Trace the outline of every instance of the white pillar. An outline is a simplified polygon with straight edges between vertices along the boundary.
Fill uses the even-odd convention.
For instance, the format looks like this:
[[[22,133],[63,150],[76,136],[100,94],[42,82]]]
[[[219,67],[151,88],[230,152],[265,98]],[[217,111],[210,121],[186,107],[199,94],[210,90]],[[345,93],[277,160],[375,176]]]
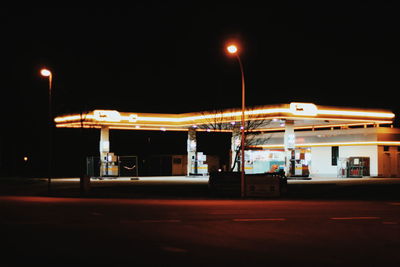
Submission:
[[[285,157],[285,172],[287,176],[293,175],[290,172],[291,158],[292,152],[295,148],[295,140],[294,125],[294,121],[292,120],[286,120],[285,125],[284,141]]]
[[[99,145],[100,155],[101,157],[105,154],[110,152],[109,132],[109,127],[107,126],[102,126],[101,128],[100,137],[100,141]]]
[[[197,174],[197,147],[196,132],[195,128],[189,128],[188,132],[187,147],[187,175],[193,174]]]
[[[106,167],[105,165],[107,160],[106,159],[107,155],[110,151],[109,132],[109,127],[107,126],[103,126],[101,127],[100,138],[99,146],[100,158],[100,176],[103,176],[105,171]]]
[[[239,149],[241,144],[241,138],[240,125],[238,124],[239,125],[235,125],[232,130],[231,147],[231,164],[230,169],[233,171],[238,171],[239,169],[240,162],[239,157],[236,158],[237,153],[241,153]],[[235,165],[235,159],[238,159],[236,163]],[[232,168],[234,166],[233,170]]]

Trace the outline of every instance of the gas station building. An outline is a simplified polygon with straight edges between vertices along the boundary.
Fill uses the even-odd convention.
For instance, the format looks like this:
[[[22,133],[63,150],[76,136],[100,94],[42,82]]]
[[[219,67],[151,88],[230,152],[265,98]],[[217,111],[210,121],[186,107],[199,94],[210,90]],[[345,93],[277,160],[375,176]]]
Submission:
[[[395,115],[389,110],[347,108],[316,105],[312,103],[291,103],[277,105],[259,106],[246,109],[245,114],[246,143],[245,160],[245,173],[260,173],[284,170],[288,176],[313,177],[400,177],[400,130],[392,127]],[[240,128],[242,111],[238,109],[174,114],[121,112],[116,110],[96,110],[83,114],[72,114],[55,117],[56,128],[96,128],[100,130],[99,152],[100,156],[100,175],[117,175],[116,164],[119,158],[110,151],[109,130],[181,131],[188,131],[187,146],[187,175],[199,175],[208,173],[207,156],[197,150],[196,133],[201,131],[212,132],[231,132],[231,166],[235,166],[235,170],[240,169],[240,160],[235,156],[240,147]]]

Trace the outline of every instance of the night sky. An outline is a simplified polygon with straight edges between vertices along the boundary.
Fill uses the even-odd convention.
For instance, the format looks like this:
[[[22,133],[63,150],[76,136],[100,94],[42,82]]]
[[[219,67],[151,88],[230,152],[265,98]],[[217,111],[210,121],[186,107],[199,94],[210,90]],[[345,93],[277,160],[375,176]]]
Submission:
[[[279,1],[280,4],[243,5],[235,4],[226,5],[160,4],[140,4],[127,8],[56,9],[52,8],[18,9],[0,9],[1,47],[1,105],[3,121],[0,138],[0,165],[3,174],[21,175],[22,157],[27,154],[32,172],[40,176],[45,169],[48,98],[47,81],[38,75],[40,68],[46,66],[54,73],[54,113],[59,114],[77,112],[99,108],[133,112],[181,113],[241,106],[240,70],[236,60],[226,55],[224,46],[228,40],[238,40],[242,45],[241,58],[244,65],[248,106],[287,103],[294,101],[309,102],[324,105],[381,108],[392,110],[400,116],[399,99],[393,95],[400,87],[399,18],[397,1],[347,1],[343,4],[296,1]],[[181,133],[138,133],[122,131],[111,135],[112,150],[120,154],[160,153],[186,153],[186,136]],[[96,155],[98,151],[98,131],[87,130],[82,138],[79,130],[57,129],[55,138],[56,164],[60,175],[75,175],[66,166],[66,161],[76,162],[73,150],[76,139],[84,142],[86,155]],[[182,140],[171,146],[171,138]],[[212,147],[203,149],[214,153]]]

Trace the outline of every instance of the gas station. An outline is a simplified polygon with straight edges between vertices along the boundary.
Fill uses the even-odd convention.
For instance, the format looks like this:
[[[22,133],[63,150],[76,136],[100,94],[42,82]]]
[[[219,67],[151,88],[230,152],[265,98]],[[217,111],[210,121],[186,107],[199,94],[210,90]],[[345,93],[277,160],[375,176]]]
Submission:
[[[393,177],[400,177],[400,130],[392,127],[395,114],[388,110],[349,108],[316,105],[312,103],[293,103],[262,106],[245,109],[245,128],[246,134],[245,173],[259,173],[283,170],[288,177]],[[235,166],[233,170],[240,170],[240,161],[236,156],[240,143],[241,109],[172,114],[123,112],[115,110],[94,110],[84,114],[72,114],[55,117],[56,128],[95,128],[100,130],[99,136],[100,176],[118,176],[118,156],[111,152],[109,134],[110,130],[160,131],[184,131],[188,133],[186,175],[208,175],[207,156],[197,150],[196,132],[231,132],[231,167]]]

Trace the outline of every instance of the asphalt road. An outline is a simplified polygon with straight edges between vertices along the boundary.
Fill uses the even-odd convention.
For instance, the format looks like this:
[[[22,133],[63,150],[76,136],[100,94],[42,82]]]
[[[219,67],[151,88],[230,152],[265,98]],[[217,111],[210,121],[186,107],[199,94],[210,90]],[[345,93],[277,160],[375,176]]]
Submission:
[[[400,266],[400,202],[380,200],[276,200],[170,199],[72,198],[25,196],[0,196],[0,206],[1,266],[20,266],[27,263],[31,265],[72,266],[98,265],[105,266],[307,266]]]

